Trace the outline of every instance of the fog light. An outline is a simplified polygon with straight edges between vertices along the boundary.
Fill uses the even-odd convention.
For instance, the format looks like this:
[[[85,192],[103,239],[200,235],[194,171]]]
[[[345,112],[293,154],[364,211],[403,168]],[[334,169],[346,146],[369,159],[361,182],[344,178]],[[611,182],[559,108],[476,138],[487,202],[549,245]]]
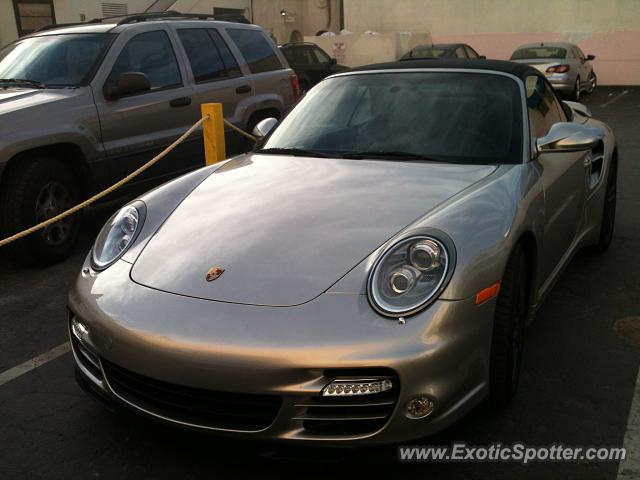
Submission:
[[[349,380],[345,379],[343,380],[335,380],[332,382],[322,390],[322,396],[348,396],[374,394],[383,392],[389,390],[394,386],[390,379],[367,379]]]
[[[434,408],[434,402],[430,399],[426,397],[416,397],[408,402],[406,406],[405,415],[409,418],[413,419],[417,419],[424,418],[428,416],[433,412]]]
[[[71,330],[74,336],[81,342],[85,343],[90,344],[90,339],[89,332],[88,328],[84,324],[80,322],[74,317],[71,321]]]

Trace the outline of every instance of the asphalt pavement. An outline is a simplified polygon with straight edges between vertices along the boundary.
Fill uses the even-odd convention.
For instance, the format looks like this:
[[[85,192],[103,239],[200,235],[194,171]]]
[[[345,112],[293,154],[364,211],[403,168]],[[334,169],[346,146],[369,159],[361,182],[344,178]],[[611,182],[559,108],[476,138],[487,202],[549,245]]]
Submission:
[[[627,426],[640,360],[640,348],[613,331],[618,320],[640,316],[640,134],[640,88],[603,88],[583,99],[597,117],[611,124],[618,138],[620,152],[617,223],[612,247],[604,256],[585,251],[576,256],[540,310],[533,325],[528,328],[522,380],[516,400],[504,411],[496,411],[483,404],[442,434],[412,444],[448,444],[459,440],[475,445],[522,442],[529,445],[621,446],[628,439]],[[536,463],[527,465],[498,463],[436,463],[400,464],[397,460],[397,445],[346,450],[300,448],[225,439],[164,426],[130,415],[113,415],[85,395],[74,382],[72,357],[68,352],[0,386],[0,479],[125,478],[261,478],[401,475],[405,478],[472,479],[617,479],[618,462]],[[101,224],[117,206],[116,202],[91,210],[86,217],[80,244],[68,261],[46,269],[28,269],[15,264],[8,258],[0,258],[0,374],[66,342],[66,295]],[[638,436],[630,446],[640,455]]]

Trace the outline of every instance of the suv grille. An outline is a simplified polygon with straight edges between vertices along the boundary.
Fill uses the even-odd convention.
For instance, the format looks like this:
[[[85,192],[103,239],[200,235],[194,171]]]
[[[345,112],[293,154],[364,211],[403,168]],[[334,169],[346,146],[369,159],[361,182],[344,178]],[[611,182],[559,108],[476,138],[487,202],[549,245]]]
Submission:
[[[239,394],[213,391],[177,385],[153,379],[130,371],[102,359],[102,367],[110,387],[118,395],[132,404],[153,414],[172,420],[198,426],[216,429],[247,431],[257,431],[265,429],[273,423],[281,407],[282,400],[279,396],[269,395]]]

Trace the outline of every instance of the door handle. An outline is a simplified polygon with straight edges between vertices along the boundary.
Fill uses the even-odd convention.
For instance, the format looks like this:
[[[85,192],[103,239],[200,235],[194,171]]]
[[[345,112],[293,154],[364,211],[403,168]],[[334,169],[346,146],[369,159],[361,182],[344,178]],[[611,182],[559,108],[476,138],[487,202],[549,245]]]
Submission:
[[[191,103],[191,98],[189,97],[181,97],[179,98],[173,99],[169,102],[171,107],[178,107],[189,106]]]
[[[253,88],[249,85],[243,85],[236,88],[236,93],[240,94],[249,93],[252,89]]]

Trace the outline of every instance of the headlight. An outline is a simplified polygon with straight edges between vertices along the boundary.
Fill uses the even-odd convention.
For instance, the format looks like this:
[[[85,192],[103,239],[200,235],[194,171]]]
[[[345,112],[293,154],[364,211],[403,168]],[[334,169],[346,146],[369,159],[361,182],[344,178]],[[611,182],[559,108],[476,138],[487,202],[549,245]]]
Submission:
[[[442,234],[437,237],[429,235],[418,235],[402,240],[388,248],[379,258],[374,265],[369,278],[368,287],[369,298],[373,307],[381,314],[396,317],[413,314],[425,307],[443,290],[451,275],[455,261],[455,253],[452,242]]]
[[[122,256],[134,241],[140,231],[144,218],[145,209],[143,202],[135,202],[134,204],[125,206],[110,218],[99,233],[92,250],[92,265],[95,270],[103,270],[112,264]]]

